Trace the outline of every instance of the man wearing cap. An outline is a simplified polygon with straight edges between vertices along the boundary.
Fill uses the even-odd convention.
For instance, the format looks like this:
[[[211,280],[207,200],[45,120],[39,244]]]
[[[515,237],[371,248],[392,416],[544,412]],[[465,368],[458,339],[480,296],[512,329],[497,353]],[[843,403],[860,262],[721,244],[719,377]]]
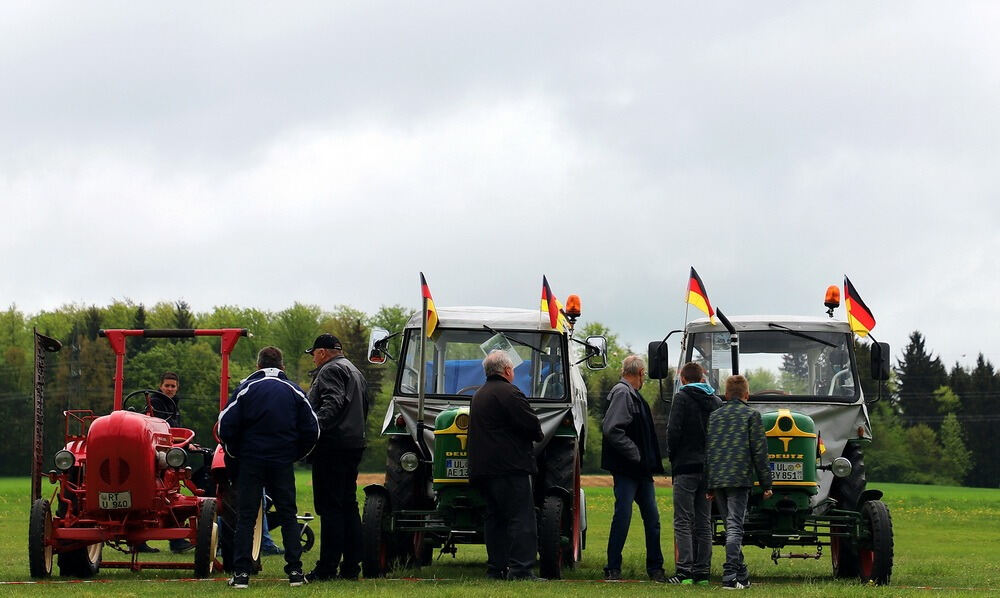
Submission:
[[[315,567],[307,576],[308,581],[320,581],[336,578],[356,580],[360,571],[362,541],[360,516],[356,496],[358,469],[366,441],[366,423],[369,407],[366,381],[359,369],[345,357],[339,339],[331,334],[321,334],[306,353],[311,354],[316,367],[308,394],[309,400],[319,420],[321,435],[311,460],[315,509],[320,518],[320,555]]]

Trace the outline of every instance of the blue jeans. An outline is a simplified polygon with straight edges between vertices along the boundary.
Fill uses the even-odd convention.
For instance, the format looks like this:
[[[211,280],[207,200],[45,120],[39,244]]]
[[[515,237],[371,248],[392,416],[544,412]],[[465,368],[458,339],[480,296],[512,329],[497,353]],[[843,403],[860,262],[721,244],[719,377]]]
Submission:
[[[711,504],[705,496],[707,489],[707,481],[702,473],[677,474],[673,477],[674,535],[677,548],[676,572],[684,576],[705,579],[709,578],[712,546]]]
[[[615,504],[609,535],[606,571],[613,570],[621,571],[622,565],[622,552],[627,537],[632,515],[632,502],[637,504],[644,524],[646,551],[646,569],[649,574],[662,570],[664,561],[660,543],[660,524],[653,481],[651,477],[643,479],[613,473]]]
[[[744,562],[742,547],[744,527],[744,522],[750,488],[745,487],[739,488],[719,488],[715,489],[716,498],[726,522],[726,541],[725,548],[726,560],[723,566],[723,575],[722,579],[724,583],[733,580],[744,582],[749,579],[748,570]]]

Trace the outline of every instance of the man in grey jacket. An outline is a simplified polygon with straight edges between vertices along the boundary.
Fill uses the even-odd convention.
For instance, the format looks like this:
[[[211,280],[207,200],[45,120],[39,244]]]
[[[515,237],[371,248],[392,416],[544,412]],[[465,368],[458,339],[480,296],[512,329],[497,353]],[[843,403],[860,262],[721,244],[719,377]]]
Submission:
[[[660,524],[652,475],[663,473],[661,458],[649,406],[637,391],[642,387],[646,370],[645,362],[639,355],[628,355],[623,362],[622,378],[611,390],[607,399],[608,405],[603,424],[602,468],[611,472],[613,477],[615,504],[608,542],[605,580],[621,580],[622,552],[630,525],[633,501],[637,504],[644,524],[647,573],[654,582],[665,582],[662,550],[660,544]]]
[[[357,580],[360,570],[362,541],[360,516],[356,496],[358,469],[366,442],[366,423],[369,407],[366,380],[360,371],[344,355],[340,339],[330,334],[321,334],[306,353],[312,354],[315,367],[308,397],[319,421],[321,433],[311,460],[312,465],[314,504],[320,519],[320,557],[314,569],[305,577],[311,582],[336,578]]]

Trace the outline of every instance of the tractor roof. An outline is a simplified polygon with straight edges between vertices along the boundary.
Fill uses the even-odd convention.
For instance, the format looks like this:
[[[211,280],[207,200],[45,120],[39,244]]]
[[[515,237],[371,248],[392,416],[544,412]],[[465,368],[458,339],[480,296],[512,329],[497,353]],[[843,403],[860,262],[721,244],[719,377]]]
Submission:
[[[751,315],[730,317],[728,318],[738,332],[756,330],[769,330],[769,323],[779,324],[793,330],[807,332],[833,332],[850,333],[850,327],[846,321],[826,317],[808,316],[788,316],[778,315],[772,316]],[[689,322],[687,326],[687,332],[726,332],[726,328],[719,321],[714,327],[706,317]]]
[[[478,306],[466,307],[438,307],[436,311],[438,315],[438,326],[448,328],[480,328],[485,324],[493,328],[509,330],[526,330],[551,331],[547,315],[536,309],[502,308]],[[407,323],[406,328],[419,328],[421,324],[421,317],[419,310]]]

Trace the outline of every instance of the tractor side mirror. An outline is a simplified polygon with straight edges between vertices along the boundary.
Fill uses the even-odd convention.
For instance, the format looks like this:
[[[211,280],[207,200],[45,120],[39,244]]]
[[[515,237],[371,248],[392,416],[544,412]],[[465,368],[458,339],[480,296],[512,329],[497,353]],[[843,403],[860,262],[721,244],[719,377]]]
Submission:
[[[891,358],[891,352],[888,343],[879,342],[875,342],[870,346],[871,363],[870,367],[871,375],[874,380],[883,381],[889,379],[891,370],[890,364]]]
[[[603,336],[591,336],[586,339],[586,364],[589,369],[594,370],[600,370],[606,368],[608,359],[607,352],[607,339]]]
[[[662,341],[653,341],[648,344],[648,378],[660,380],[667,378],[669,374],[669,368],[668,347],[666,342]]]
[[[367,358],[370,363],[380,365],[385,363],[388,358],[386,347],[387,341],[390,336],[388,331],[380,327],[374,327],[371,331],[369,341]]]

